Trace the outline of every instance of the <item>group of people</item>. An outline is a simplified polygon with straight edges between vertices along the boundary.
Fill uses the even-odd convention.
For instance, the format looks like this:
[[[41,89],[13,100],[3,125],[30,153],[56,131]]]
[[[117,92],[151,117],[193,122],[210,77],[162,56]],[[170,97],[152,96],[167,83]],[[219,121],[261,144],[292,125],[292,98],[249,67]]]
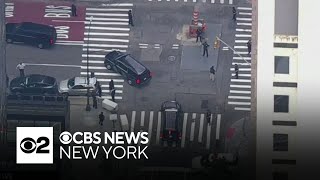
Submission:
[[[202,28],[197,28],[196,33],[196,44],[200,39],[201,44],[202,42],[203,50],[203,56],[205,56],[205,54],[208,58],[208,49],[209,45],[206,40],[206,38],[205,40],[203,36],[203,32]]]

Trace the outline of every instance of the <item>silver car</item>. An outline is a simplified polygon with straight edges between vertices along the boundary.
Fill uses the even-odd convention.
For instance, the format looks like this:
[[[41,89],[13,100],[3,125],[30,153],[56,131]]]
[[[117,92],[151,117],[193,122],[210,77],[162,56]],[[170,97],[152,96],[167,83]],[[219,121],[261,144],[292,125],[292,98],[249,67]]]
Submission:
[[[87,89],[89,88],[90,93],[96,90],[95,85],[97,81],[96,77],[90,78],[89,79],[89,86],[87,83],[87,78],[85,77],[74,77],[69,79],[61,81],[59,85],[59,93],[60,93],[67,96],[71,95],[72,96],[76,96],[87,95]]]

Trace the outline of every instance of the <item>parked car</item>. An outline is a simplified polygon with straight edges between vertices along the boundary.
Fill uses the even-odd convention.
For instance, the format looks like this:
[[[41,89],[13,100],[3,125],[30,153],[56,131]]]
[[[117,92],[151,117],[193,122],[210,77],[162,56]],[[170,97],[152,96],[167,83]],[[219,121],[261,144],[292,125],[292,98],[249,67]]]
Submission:
[[[36,45],[39,49],[48,48],[55,44],[57,37],[56,29],[54,27],[46,25],[33,23],[31,22],[24,22],[20,23],[7,23],[6,26],[6,39],[7,43],[20,42],[22,42],[27,44]]]
[[[167,101],[162,104],[161,108],[163,125],[162,130],[160,137],[163,143],[166,142],[170,145],[174,142],[178,144],[181,140],[182,123],[182,111],[181,106],[178,102],[174,101]]]
[[[91,92],[96,90],[95,85],[97,81],[96,77],[90,78],[89,79],[89,86],[87,83],[87,77],[72,77],[74,78],[67,79],[60,82],[59,87],[59,93],[60,93],[67,96],[71,95],[72,96],[76,96],[87,95],[87,90],[89,89],[90,94]]]
[[[112,51],[105,56],[105,60],[104,62],[105,66],[108,70],[112,70],[121,74],[128,83],[130,85],[141,85],[146,83],[151,80],[152,76],[151,72],[145,66],[135,59],[129,54],[126,54],[119,51]]]
[[[12,93],[31,94],[56,94],[58,93],[57,82],[55,78],[49,76],[37,74],[32,74],[22,77],[18,77],[13,79],[10,83],[10,90]]]

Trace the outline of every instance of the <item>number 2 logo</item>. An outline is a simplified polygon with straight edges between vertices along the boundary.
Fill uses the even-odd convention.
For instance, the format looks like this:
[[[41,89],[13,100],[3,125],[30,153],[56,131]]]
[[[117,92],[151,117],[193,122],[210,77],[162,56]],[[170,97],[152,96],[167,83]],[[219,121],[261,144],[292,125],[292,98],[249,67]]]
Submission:
[[[36,153],[49,153],[49,150],[43,149],[47,147],[48,147],[50,143],[49,138],[42,136],[35,140],[29,137],[24,138],[21,142],[20,144],[20,148],[23,152],[28,154],[33,153],[36,149]]]

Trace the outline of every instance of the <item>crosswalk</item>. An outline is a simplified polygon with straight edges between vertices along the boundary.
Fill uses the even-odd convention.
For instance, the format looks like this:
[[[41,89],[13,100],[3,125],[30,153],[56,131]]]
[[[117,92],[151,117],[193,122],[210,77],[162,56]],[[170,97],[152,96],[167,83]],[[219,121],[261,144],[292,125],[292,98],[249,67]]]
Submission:
[[[208,123],[205,117],[205,113],[183,113],[181,121],[181,127],[182,131],[181,138],[181,143],[177,145],[182,148],[188,147],[199,146],[199,145],[204,148],[209,149],[213,146],[214,142],[219,139],[221,115],[219,113],[217,116],[211,115],[210,123]],[[143,131],[148,132],[149,140],[151,145],[161,145],[161,140],[160,136],[162,129],[163,123],[162,116],[162,112],[152,111],[132,111],[131,114],[127,114],[127,118],[130,132],[136,132]]]
[[[251,111],[251,55],[248,55],[247,43],[251,38],[252,16],[252,8],[248,7],[238,7],[237,10],[238,13],[236,21],[237,25],[236,26],[235,43],[234,48],[236,52],[234,52],[231,71],[232,76],[230,86],[230,92],[228,98],[228,104],[233,105],[235,110],[246,111]],[[239,70],[239,77],[237,80],[235,77],[235,73],[234,68],[235,64],[238,64]]]
[[[234,0],[147,0],[145,1],[152,2],[172,2],[179,3],[177,2],[188,3],[196,3],[200,2],[204,3],[219,4],[233,4],[234,2]]]
[[[111,99],[109,88],[109,82],[113,79],[115,86],[116,92],[115,99],[122,99],[124,80],[121,75],[112,71],[107,70],[104,65],[104,58],[107,53],[113,50],[118,50],[122,52],[126,52],[128,47],[129,41],[129,36],[130,28],[128,24],[128,11],[133,8],[133,3],[119,3],[115,4],[108,4],[105,6],[97,8],[86,8],[86,16],[84,38],[83,50],[82,57],[81,75],[86,76],[87,74],[87,64],[88,62],[89,72],[94,72],[97,79],[100,83],[102,88],[102,92],[103,98]]]

